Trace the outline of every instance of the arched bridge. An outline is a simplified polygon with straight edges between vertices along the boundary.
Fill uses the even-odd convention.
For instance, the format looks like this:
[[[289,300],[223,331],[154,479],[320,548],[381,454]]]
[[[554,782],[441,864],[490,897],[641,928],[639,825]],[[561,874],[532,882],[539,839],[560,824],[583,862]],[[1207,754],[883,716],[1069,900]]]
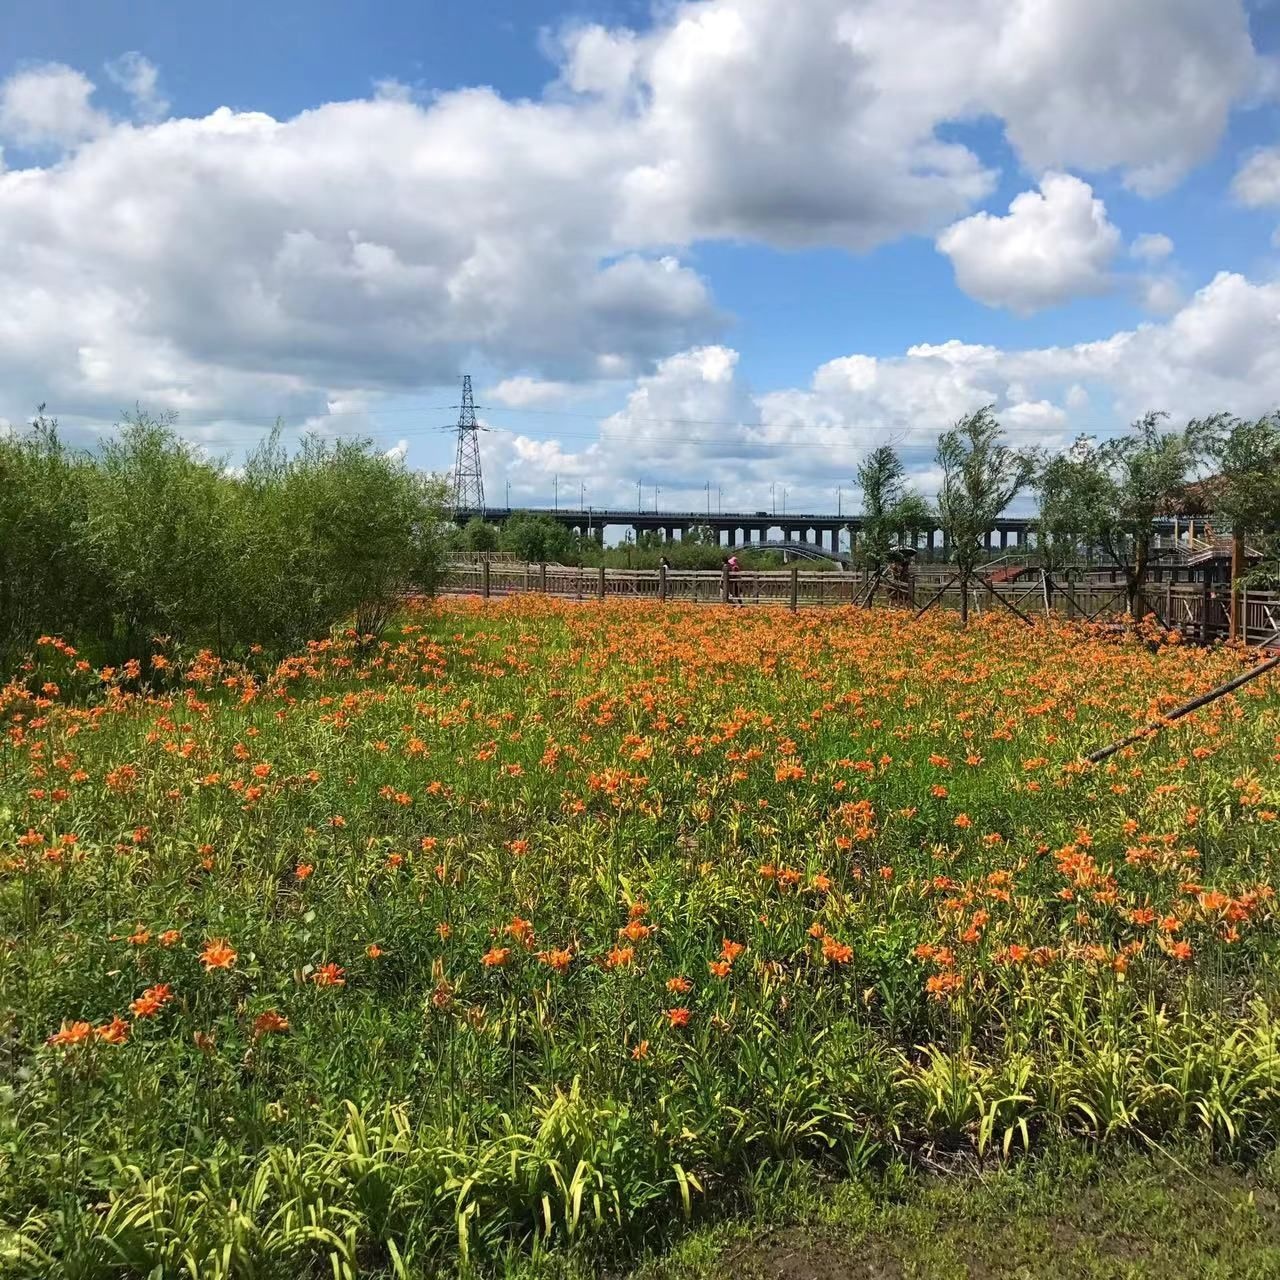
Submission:
[[[790,558],[813,561],[821,560],[839,564],[842,569],[851,567],[851,557],[846,553],[828,550],[813,543],[784,539],[774,539],[761,542],[747,541],[740,544],[732,544],[724,550],[780,551]]]

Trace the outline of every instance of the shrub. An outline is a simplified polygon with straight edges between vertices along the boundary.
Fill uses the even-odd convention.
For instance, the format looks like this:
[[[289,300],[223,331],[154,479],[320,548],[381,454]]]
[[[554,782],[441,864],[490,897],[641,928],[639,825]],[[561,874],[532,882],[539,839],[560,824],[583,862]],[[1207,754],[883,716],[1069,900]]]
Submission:
[[[112,662],[142,655],[156,636],[225,653],[257,644],[278,655],[348,619],[360,634],[378,634],[406,590],[433,591],[442,555],[443,485],[379,453],[368,440],[325,441],[313,435],[290,457],[275,430],[237,472],[177,437],[172,421],[139,413],[96,452],[70,450],[59,438],[56,423],[40,417],[25,434],[0,440],[0,660],[7,666],[42,633],[55,632],[95,646]]]

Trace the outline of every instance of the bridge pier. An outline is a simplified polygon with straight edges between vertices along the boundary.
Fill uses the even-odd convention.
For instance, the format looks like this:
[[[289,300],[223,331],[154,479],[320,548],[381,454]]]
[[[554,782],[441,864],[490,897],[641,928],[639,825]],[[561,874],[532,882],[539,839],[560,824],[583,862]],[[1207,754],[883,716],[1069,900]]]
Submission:
[[[628,530],[635,541],[644,536],[659,542],[675,543],[678,529],[682,541],[694,527],[708,527],[715,532],[717,546],[749,546],[777,539],[795,542],[840,554],[842,534],[847,530],[849,551],[857,549],[862,531],[859,516],[844,518],[831,513],[793,513],[758,518],[756,511],[710,512],[603,508],[588,521],[586,510],[492,507],[481,510],[454,511],[454,520],[461,525],[474,515],[499,526],[517,514],[541,515],[598,543],[604,540],[607,529]],[[983,534],[982,546],[989,557],[994,554],[995,534],[1000,534],[1000,551],[1027,550],[1037,545],[1028,519],[1004,516]],[[936,528],[916,530],[902,537],[900,546],[913,548],[928,560],[949,559],[952,547],[946,532]],[[1185,539],[1190,521],[1179,518],[1175,535]],[[1192,528],[1198,533],[1202,525],[1198,519]]]

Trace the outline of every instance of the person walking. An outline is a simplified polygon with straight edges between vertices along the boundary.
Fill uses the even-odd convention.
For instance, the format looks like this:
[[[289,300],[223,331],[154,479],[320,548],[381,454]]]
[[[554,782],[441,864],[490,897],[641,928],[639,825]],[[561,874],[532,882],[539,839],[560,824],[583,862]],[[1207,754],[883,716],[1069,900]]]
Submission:
[[[727,561],[729,576],[729,597],[731,602],[742,605],[741,588],[741,567],[736,554],[731,554]]]

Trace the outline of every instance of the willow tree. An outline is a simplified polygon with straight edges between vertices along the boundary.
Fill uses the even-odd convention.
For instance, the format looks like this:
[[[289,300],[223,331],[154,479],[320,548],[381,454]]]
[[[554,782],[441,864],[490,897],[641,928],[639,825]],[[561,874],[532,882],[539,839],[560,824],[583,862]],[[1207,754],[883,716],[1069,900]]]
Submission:
[[[1066,450],[1056,454],[1040,451],[1033,483],[1039,501],[1035,525],[1046,611],[1050,608],[1051,586],[1059,573],[1064,573],[1069,581],[1070,569],[1090,547],[1090,537],[1105,523],[1104,514],[1111,504],[1112,489],[1097,457],[1095,444],[1090,437],[1081,436]]]
[[[961,622],[967,626],[969,607],[969,589],[984,549],[984,536],[1034,474],[1033,458],[1007,444],[991,406],[985,406],[960,419],[955,426],[938,437],[937,460],[942,476],[938,497],[938,521],[951,545],[951,557],[956,566],[961,590]]]
[[[1267,543],[1280,533],[1280,411],[1250,421],[1223,414],[1189,424],[1187,431],[1196,440],[1215,473],[1205,484],[1212,502],[1215,521],[1221,520],[1232,533],[1232,589],[1231,636],[1239,631],[1239,591],[1246,569],[1246,539],[1260,536]]]
[[[933,518],[924,499],[908,486],[905,467],[892,447],[885,445],[875,449],[858,465],[857,478],[862,494],[863,512],[861,523],[861,537],[855,543],[854,560],[867,570],[870,585],[864,601],[869,606],[897,546],[908,531],[927,526]]]
[[[1194,426],[1173,431],[1162,428],[1166,413],[1150,412],[1133,424],[1127,434],[1098,443],[1083,436],[1073,448],[1070,465],[1062,464],[1055,470],[1054,517],[1064,528],[1075,529],[1085,544],[1101,553],[1107,565],[1124,575],[1128,611],[1135,614],[1148,576],[1155,520],[1167,515],[1184,492],[1198,453],[1200,432]]]

